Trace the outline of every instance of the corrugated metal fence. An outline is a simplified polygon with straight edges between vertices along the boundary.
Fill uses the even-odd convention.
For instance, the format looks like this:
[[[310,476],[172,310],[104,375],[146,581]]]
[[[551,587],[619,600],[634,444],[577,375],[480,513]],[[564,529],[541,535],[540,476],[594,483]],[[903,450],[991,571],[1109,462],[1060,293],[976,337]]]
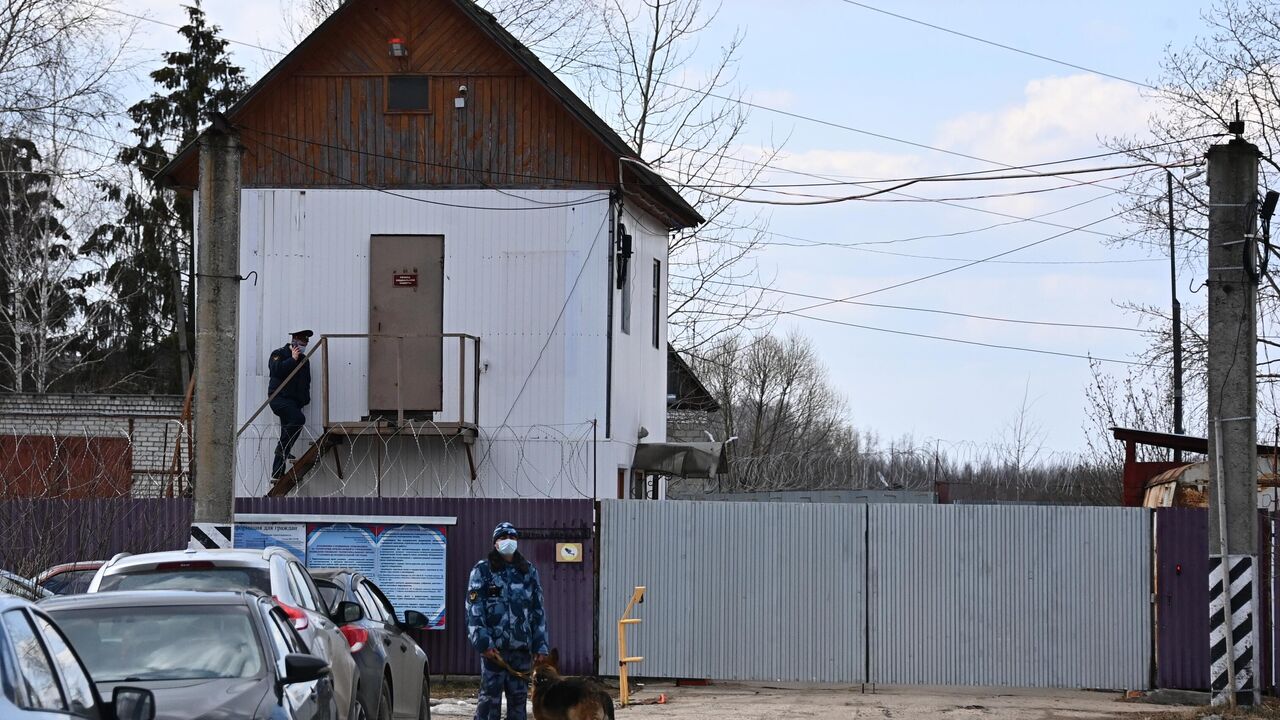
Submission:
[[[645,621],[628,629],[628,651],[646,658],[634,672],[648,676],[767,680],[1130,688],[1147,688],[1151,659],[1149,514],[1143,509],[885,505],[881,506],[678,502],[650,503],[605,500],[601,516],[600,674],[617,674],[616,621],[634,585],[648,587],[647,601],[636,614]]]
[[[646,676],[824,682],[860,682],[865,675],[864,563],[865,507],[851,504],[780,504],[664,501],[650,502],[605,500],[601,502],[600,674],[618,674],[616,624],[636,584],[647,586],[647,598],[634,615],[644,620],[628,629],[628,652],[646,658],[633,672]]]
[[[900,505],[870,506],[871,682],[886,684],[971,685],[1144,689],[1149,684],[1151,640],[1150,609],[1151,547],[1148,510],[1121,508]]]

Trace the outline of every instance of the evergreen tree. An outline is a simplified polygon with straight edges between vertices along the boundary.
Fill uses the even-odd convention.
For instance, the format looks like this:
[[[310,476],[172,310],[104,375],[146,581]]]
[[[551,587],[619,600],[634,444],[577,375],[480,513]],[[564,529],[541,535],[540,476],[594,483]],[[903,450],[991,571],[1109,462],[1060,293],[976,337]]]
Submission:
[[[92,352],[100,354],[104,367],[98,371],[95,385],[155,392],[184,392],[177,374],[181,366],[176,333],[186,333],[188,349],[194,348],[194,261],[192,235],[193,210],[190,196],[158,186],[155,174],[171,160],[172,155],[195,139],[210,113],[224,111],[243,95],[247,87],[242,69],[231,62],[219,27],[208,24],[199,0],[187,7],[188,21],[178,32],[188,44],[185,50],[164,53],[164,65],[150,74],[158,89],[129,109],[138,143],[121,151],[118,158],[134,171],[133,187],[104,186],[105,198],[121,207],[120,221],[97,229],[90,246],[107,261],[104,280],[111,289],[110,309],[93,317],[100,318],[86,338]],[[178,302],[182,302],[186,327],[178,328]],[[175,296],[174,273],[180,274],[181,298]]]

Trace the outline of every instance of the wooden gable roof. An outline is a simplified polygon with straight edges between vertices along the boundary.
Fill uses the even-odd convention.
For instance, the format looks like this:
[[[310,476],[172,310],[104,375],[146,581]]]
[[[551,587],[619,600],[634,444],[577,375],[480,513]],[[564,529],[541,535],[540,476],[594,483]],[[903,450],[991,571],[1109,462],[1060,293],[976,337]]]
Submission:
[[[663,179],[639,161],[639,157],[616,132],[492,17],[471,0],[349,0],[263,77],[224,115],[239,131],[246,150],[242,179],[245,187],[568,187],[625,188],[628,195],[672,228],[692,227],[704,219]],[[398,112],[388,109],[388,78],[403,75],[422,77],[429,87],[424,111]],[[193,189],[198,177],[198,144],[190,143],[160,174],[174,185]],[[387,50],[390,38],[402,39],[408,55],[393,58]],[[462,85],[467,88],[462,109],[454,107]]]

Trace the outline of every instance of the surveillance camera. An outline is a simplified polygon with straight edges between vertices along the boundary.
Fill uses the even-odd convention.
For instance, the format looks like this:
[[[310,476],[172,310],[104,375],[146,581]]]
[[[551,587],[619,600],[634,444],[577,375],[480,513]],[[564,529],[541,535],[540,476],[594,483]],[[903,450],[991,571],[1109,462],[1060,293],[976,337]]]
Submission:
[[[462,96],[466,95],[468,91],[467,85],[460,85],[458,89],[458,94]]]

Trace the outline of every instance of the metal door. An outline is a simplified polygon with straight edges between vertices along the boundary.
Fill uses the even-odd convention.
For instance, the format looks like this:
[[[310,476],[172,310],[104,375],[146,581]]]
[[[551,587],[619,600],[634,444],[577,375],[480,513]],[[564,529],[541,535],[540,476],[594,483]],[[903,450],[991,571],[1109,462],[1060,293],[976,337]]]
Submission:
[[[375,234],[370,240],[369,408],[371,416],[395,416],[401,409],[408,417],[442,410],[443,289],[444,237],[439,235],[396,236]]]
[[[1160,508],[1155,511],[1157,564],[1156,576],[1157,618],[1157,687],[1179,689],[1207,689],[1209,681],[1208,513],[1201,509],[1179,508]]]

